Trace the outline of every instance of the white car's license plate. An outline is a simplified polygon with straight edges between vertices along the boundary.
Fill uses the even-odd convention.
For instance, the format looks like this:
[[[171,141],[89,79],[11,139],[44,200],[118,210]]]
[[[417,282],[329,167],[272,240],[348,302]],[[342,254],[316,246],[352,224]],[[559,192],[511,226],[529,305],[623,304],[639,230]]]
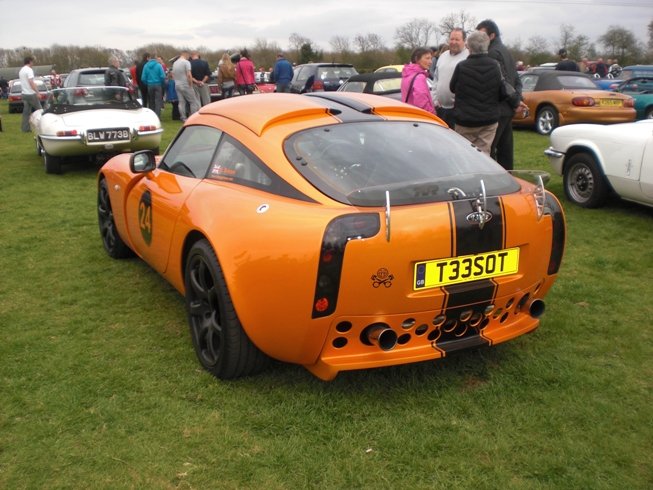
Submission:
[[[129,128],[114,128],[112,129],[107,129],[91,130],[87,131],[87,139],[88,143],[95,142],[128,141],[130,139],[129,132]]]

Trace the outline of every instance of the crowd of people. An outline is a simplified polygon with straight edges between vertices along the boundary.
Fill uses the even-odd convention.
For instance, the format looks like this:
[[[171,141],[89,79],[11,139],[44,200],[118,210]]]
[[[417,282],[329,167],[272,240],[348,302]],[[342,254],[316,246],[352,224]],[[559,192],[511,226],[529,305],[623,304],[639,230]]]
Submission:
[[[512,119],[516,111],[528,109],[521,97],[521,82],[517,72],[515,61],[506,46],[502,43],[498,26],[491,20],[484,20],[476,26],[476,30],[468,35],[463,29],[455,29],[450,33],[448,49],[435,51],[438,61],[434,62],[434,49],[426,47],[416,48],[411,55],[411,63],[403,67],[401,87],[402,100],[437,115],[453,129],[508,170],[513,170],[513,146]],[[430,75],[433,81],[430,89],[427,80]]]

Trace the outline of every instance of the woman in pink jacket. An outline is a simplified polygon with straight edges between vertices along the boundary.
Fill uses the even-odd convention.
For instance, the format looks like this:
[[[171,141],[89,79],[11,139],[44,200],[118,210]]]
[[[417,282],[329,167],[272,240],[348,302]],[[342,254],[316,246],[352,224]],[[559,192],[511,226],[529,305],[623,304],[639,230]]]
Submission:
[[[241,57],[239,61],[237,62],[235,71],[236,75],[236,82],[238,89],[240,95],[252,94],[256,86],[255,83],[255,70],[253,62],[251,60],[247,48],[240,51]]]
[[[432,51],[427,47],[418,47],[411,53],[411,64],[404,65],[402,73],[401,93],[403,101],[427,111],[436,114],[429,87],[427,83],[428,70],[430,66],[432,57]]]

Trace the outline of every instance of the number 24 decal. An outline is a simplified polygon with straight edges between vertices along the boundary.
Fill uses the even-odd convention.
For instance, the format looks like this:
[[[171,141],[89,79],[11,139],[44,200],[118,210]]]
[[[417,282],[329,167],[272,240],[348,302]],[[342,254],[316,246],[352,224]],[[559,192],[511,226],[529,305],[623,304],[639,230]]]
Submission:
[[[140,200],[139,205],[138,217],[139,219],[139,226],[144,240],[147,245],[151,245],[153,227],[152,216],[152,197],[150,191],[146,190],[143,194]]]

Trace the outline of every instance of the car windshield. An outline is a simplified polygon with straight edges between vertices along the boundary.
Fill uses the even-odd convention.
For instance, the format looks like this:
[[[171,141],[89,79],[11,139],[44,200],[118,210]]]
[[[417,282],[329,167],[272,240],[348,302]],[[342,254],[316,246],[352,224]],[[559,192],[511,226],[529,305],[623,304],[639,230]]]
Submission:
[[[373,90],[374,93],[383,93],[383,92],[399,90],[401,89],[401,82],[402,78],[397,78],[381,79],[375,82]]]
[[[310,129],[295,134],[285,142],[285,151],[288,159],[309,182],[333,199],[358,206],[385,206],[387,190],[393,205],[400,205],[451,200],[478,195],[483,181],[488,196],[515,192],[521,187],[505,170],[461,136],[436,123],[396,122],[357,122]]]
[[[137,109],[141,107],[129,90],[123,87],[81,87],[60,89],[56,89],[50,92],[45,103],[44,113],[51,113],[60,114],[84,110],[99,109]]]
[[[596,83],[592,80],[588,78],[570,75],[566,75],[564,76],[559,76],[558,80],[564,89],[600,89]]]

